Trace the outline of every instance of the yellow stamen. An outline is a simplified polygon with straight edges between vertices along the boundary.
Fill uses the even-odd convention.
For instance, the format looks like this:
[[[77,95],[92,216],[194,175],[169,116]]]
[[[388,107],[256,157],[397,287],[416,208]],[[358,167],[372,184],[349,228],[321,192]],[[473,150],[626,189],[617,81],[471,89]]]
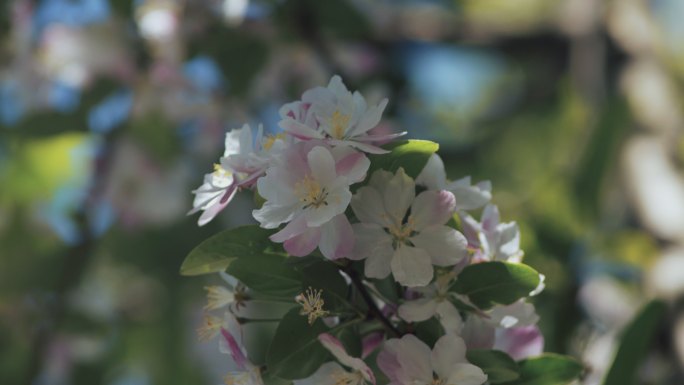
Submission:
[[[309,325],[313,324],[317,318],[325,316],[329,314],[329,312],[323,309],[324,301],[321,297],[322,293],[322,290],[315,290],[309,287],[304,294],[303,292],[294,299],[302,306],[300,313],[300,315],[308,315],[308,321]]]
[[[231,173],[227,170],[223,168],[220,164],[216,163],[214,165],[214,175],[217,176],[221,176],[223,177],[231,175]]]
[[[331,118],[330,125],[332,129],[332,133],[334,138],[338,139],[342,139],[344,136],[351,117],[350,115],[345,115],[341,114],[339,110],[336,110],[333,114]]]
[[[234,302],[235,298],[235,294],[229,289],[223,286],[208,286],[204,288],[207,290],[207,298],[208,302],[206,306],[205,305],[205,310],[216,310],[221,308]]]
[[[353,373],[351,373],[344,371],[337,371],[330,374],[330,376],[333,380],[335,385],[357,385],[363,383],[363,377],[361,373],[357,371]]]
[[[205,342],[210,340],[214,338],[218,334],[222,324],[222,319],[218,317],[209,314],[205,314],[202,326],[197,329],[199,340]]]
[[[276,141],[280,139],[281,140],[285,138],[285,135],[282,133],[280,133],[276,135],[268,135],[268,136],[264,138],[262,146],[264,150],[270,150]]]
[[[238,374],[229,374],[224,377],[224,384],[227,385],[247,385],[251,384],[250,379],[250,374],[248,373],[242,373]]]
[[[317,208],[323,205],[327,205],[326,199],[327,193],[323,187],[322,189],[319,183],[308,175],[307,175],[299,182],[295,183],[295,191],[306,208],[310,206]]]
[[[414,221],[412,217],[409,217],[406,224],[400,225],[402,224],[396,225],[391,225],[388,229],[390,233],[394,238],[395,242],[400,243],[405,243],[408,239],[414,232]]]

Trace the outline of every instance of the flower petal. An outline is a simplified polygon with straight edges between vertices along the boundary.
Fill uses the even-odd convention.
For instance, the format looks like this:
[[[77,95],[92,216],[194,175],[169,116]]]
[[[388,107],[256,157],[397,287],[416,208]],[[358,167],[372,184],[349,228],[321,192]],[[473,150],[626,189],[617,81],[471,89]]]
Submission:
[[[317,207],[312,206],[308,208],[304,209],[304,214],[308,227],[318,227],[326,223],[339,214],[343,214],[351,201],[352,195],[347,185],[342,188],[332,189],[325,199],[325,204],[320,205]],[[345,179],[343,176],[339,179]]]
[[[445,190],[435,191],[428,190],[421,193],[416,197],[411,206],[411,216],[415,230],[420,231],[426,227],[434,225],[444,225],[453,215],[456,204],[456,200],[454,196],[451,192]]]
[[[350,184],[351,184],[363,181],[365,179],[367,171],[370,165],[370,160],[361,152],[356,151],[350,147],[344,146],[336,146],[331,151],[336,161],[336,172],[338,176],[346,176]]]
[[[519,327],[507,329],[498,329],[496,333],[496,341],[493,348],[507,353],[516,361],[541,354],[544,347],[544,339],[537,325],[530,325],[532,326]]]
[[[479,367],[468,363],[460,363],[453,365],[452,374],[448,378],[448,384],[471,385],[479,385],[483,384],[487,381],[488,377]]]
[[[260,209],[256,209],[251,212],[253,216],[260,224],[262,228],[272,229],[277,227],[282,223],[292,220],[296,212],[296,208],[285,206],[280,206],[267,201]]]
[[[286,118],[279,122],[280,127],[282,127],[284,131],[293,136],[301,140],[322,139],[324,138],[324,135],[320,132],[297,121],[293,119]]]
[[[412,334],[407,334],[400,339],[400,346],[397,350],[397,358],[402,369],[409,379],[406,383],[412,383],[411,380],[418,382],[431,383],[432,381],[433,371],[430,362],[431,353],[429,347],[423,342]]]
[[[322,254],[327,258],[333,260],[349,256],[354,249],[355,243],[354,233],[352,227],[347,218],[343,213],[334,217],[332,220],[321,227],[321,234],[319,248]]]
[[[357,371],[361,372],[365,379],[375,385],[375,378],[371,369],[359,358],[352,357],[348,354],[340,341],[329,333],[323,333],[318,336],[318,339],[321,343],[339,362],[348,367]]]
[[[377,106],[374,106],[366,110],[364,114],[362,115],[353,132],[350,133],[351,136],[359,136],[365,133],[376,126],[377,126],[388,103],[388,99],[384,98]]]
[[[403,219],[415,197],[415,182],[404,172],[403,168],[399,168],[395,175],[388,181],[383,194],[383,199],[386,212],[395,225],[401,224]]]
[[[440,321],[444,328],[447,333],[451,333],[460,334],[463,328],[463,321],[458,311],[452,303],[447,300],[439,302],[439,303],[436,309],[436,312]]]
[[[335,161],[329,150],[321,146],[316,146],[307,153],[308,166],[311,170],[313,178],[323,187],[331,185],[337,176],[335,169]]]
[[[494,343],[495,333],[495,328],[483,320],[479,316],[471,315],[466,319],[461,335],[467,344],[468,349],[491,349]]]
[[[307,230],[306,222],[304,216],[298,216],[291,221],[281,230],[274,234],[269,237],[270,240],[277,243],[281,243],[286,241],[296,236],[301,234]]]
[[[404,286],[413,287],[425,286],[429,284],[433,276],[433,269],[430,256],[427,252],[421,249],[405,245],[401,245],[395,251],[391,261],[391,269],[394,276],[395,280]]]
[[[391,224],[388,216],[384,209],[384,205],[382,197],[376,189],[369,186],[365,186],[360,188],[352,198],[351,205],[353,211],[359,221],[363,223],[371,223],[381,225],[388,228]]]
[[[334,385],[338,384],[337,380],[342,376],[349,373],[342,368],[337,362],[327,362],[320,366],[318,370],[312,375],[306,378],[293,381],[293,385]]]
[[[441,190],[445,188],[447,178],[446,177],[446,173],[443,161],[437,154],[433,154],[428,161],[426,165],[416,179],[416,184],[424,186],[431,190]]]
[[[419,322],[427,320],[436,314],[437,306],[437,301],[433,298],[422,298],[417,300],[407,301],[398,307],[398,313],[399,317],[408,322]]]
[[[316,248],[320,242],[321,234],[320,228],[308,228],[306,231],[296,236],[285,241],[283,245],[285,249],[290,255],[302,257],[311,254]]]
[[[473,210],[481,207],[488,203],[492,199],[491,188],[491,183],[488,181],[481,182],[475,185],[471,185],[471,181],[470,177],[466,177],[453,182],[445,188],[455,194],[457,207],[458,210]]]
[[[421,232],[410,238],[410,241],[418,248],[425,250],[431,257],[432,263],[438,266],[450,266],[456,264],[468,255],[466,238],[459,232],[451,227],[438,225],[426,228]]]
[[[434,370],[440,378],[445,379],[450,377],[454,370],[454,365],[462,362],[466,362],[466,345],[462,338],[454,334],[446,334],[437,340],[431,354],[431,358],[432,366]]]

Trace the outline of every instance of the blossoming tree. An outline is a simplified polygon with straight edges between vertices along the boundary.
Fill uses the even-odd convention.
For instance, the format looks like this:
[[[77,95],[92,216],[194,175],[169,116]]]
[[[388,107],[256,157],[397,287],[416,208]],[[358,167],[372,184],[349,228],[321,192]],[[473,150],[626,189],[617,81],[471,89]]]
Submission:
[[[528,299],[544,290],[544,276],[523,263],[519,229],[515,222],[501,222],[498,209],[492,202],[490,182],[471,183],[470,177],[449,181],[435,143],[421,140],[397,140],[402,134],[374,134],[388,100],[369,106],[362,94],[349,91],[337,75],[325,86],[306,91],[300,100],[284,105],[280,111],[282,133],[264,137],[262,126],[255,131],[247,125],[227,133],[224,154],[196,191],[192,213],[200,212],[199,225],[206,224],[228,205],[238,189],[254,190],[258,208],[252,214],[259,224],[228,229],[204,241],[189,254],[180,270],[185,275],[220,273],[226,285],[208,287],[207,315],[199,331],[201,339],[219,339],[219,350],[229,356],[225,384],[313,384],[470,385],[491,384],[522,385],[561,385],[573,382],[582,373],[582,366],[571,358],[543,353],[543,338],[536,324],[539,318]],[[481,212],[479,221],[472,215]]]

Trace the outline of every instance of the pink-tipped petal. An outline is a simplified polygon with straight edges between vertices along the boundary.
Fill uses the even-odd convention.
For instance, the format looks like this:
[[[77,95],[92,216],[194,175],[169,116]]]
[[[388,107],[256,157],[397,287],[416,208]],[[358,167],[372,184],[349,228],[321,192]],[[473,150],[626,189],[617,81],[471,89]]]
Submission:
[[[321,227],[321,234],[319,246],[321,253],[327,258],[332,260],[346,257],[351,255],[355,245],[355,241],[354,232],[350,223],[345,214],[341,214],[334,217],[332,220]]]
[[[320,242],[321,232],[319,228],[309,228],[304,232],[284,242],[284,249],[291,255],[300,257],[309,255],[313,252]]]
[[[369,159],[361,152],[354,151],[340,159],[336,162],[336,171],[337,175],[346,176],[351,184],[362,181],[365,177],[370,163]]]
[[[234,196],[237,190],[235,184],[232,184],[226,191],[222,196],[219,202],[208,208],[203,212],[198,220],[198,225],[203,226],[208,223],[220,212],[228,205]]]
[[[302,216],[298,216],[287,224],[283,229],[269,237],[270,240],[277,243],[281,243],[286,241],[305,232],[307,229],[305,218]]]
[[[222,327],[220,331],[223,338],[221,343],[225,343],[226,350],[227,350],[233,359],[235,363],[240,370],[246,370],[249,362],[238,343],[234,337],[229,331]]]
[[[509,354],[515,361],[542,354],[544,346],[544,339],[537,325],[498,330],[496,334],[496,340],[494,345],[494,349],[501,350]]]

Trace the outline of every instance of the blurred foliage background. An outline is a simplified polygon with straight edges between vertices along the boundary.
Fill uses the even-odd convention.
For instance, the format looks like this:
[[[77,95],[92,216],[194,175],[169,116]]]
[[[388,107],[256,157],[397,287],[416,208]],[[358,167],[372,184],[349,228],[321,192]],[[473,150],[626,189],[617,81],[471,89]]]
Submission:
[[[389,96],[384,129],[408,130],[410,136],[437,140],[452,178],[471,175],[477,180],[490,179],[505,220],[519,221],[528,263],[547,276],[547,290],[536,301],[549,351],[573,354],[587,365],[586,384],[600,384],[612,360],[621,331],[644,303],[657,296],[669,304],[637,377],[640,384],[684,384],[684,172],[684,25],[682,0],[114,0],[7,0],[0,3],[0,384],[217,384],[225,369],[214,344],[199,344],[195,335],[204,303],[203,286],[215,278],[182,278],[178,272],[181,261],[196,244],[223,228],[250,222],[251,198],[241,195],[212,224],[198,229],[195,217],[187,217],[194,189],[222,151],[225,130],[262,121],[268,131],[276,128],[278,106],[299,97],[303,90],[326,83],[332,74],[341,74],[349,87],[362,91],[372,103]]]

